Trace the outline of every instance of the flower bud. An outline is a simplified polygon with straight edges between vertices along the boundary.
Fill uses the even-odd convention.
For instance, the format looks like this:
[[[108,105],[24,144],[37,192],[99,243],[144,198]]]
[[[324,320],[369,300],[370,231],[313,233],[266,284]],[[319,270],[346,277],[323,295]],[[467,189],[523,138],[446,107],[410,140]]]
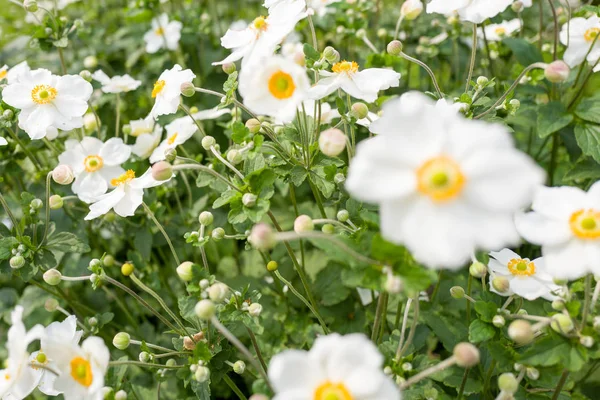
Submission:
[[[358,29],[355,34],[356,38],[360,39],[364,39],[366,36],[366,30],[362,28],[360,29]]]
[[[25,9],[29,12],[34,12],[38,11],[38,6],[37,1],[33,0],[24,0],[23,5]]]
[[[506,293],[510,288],[510,283],[507,278],[501,276],[497,276],[492,279],[492,286],[497,292],[502,293]]]
[[[193,278],[193,263],[189,261],[185,261],[180,264],[176,269],[176,271],[179,277],[182,281],[187,282],[191,281]]]
[[[357,102],[352,105],[351,108],[350,114],[357,119],[363,119],[367,117],[369,111],[367,105],[361,102]]]
[[[227,152],[227,160],[234,165],[236,165],[243,161],[243,156],[241,152],[240,151],[236,149],[232,149]]]
[[[165,161],[160,161],[151,166],[152,172],[152,177],[157,181],[165,181],[169,179],[173,176],[173,172],[172,165]]]
[[[235,63],[227,63],[222,65],[222,70],[228,75],[230,75],[236,71],[236,67]]]
[[[264,251],[269,250],[274,247],[276,243],[276,239],[275,234],[270,226],[264,223],[259,223],[253,227],[249,236],[248,241],[258,250]]]
[[[335,232],[335,227],[331,224],[324,224],[321,229],[323,233],[330,234],[334,234]]]
[[[121,271],[122,275],[127,276],[129,276],[134,272],[135,268],[133,264],[128,262],[126,263],[124,263],[121,267]]]
[[[2,112],[2,118],[6,120],[10,120],[14,117],[14,113],[12,110],[8,109]]]
[[[10,267],[13,269],[18,269],[22,268],[25,264],[25,260],[23,256],[19,255],[17,255],[12,257],[11,257],[9,261]]]
[[[212,301],[217,303],[222,302],[226,298],[229,291],[228,287],[225,284],[218,282],[209,287],[208,290],[209,297]]]
[[[389,274],[387,278],[385,285],[385,291],[391,294],[396,294],[400,293],[403,289],[404,286],[401,278],[397,276]]]
[[[93,317],[90,317],[88,320],[88,324],[92,327],[93,327],[97,326],[98,322],[97,318]]]
[[[343,222],[345,222],[349,220],[349,213],[347,210],[343,209],[341,210],[339,210],[336,217],[337,217],[338,221]]]
[[[45,310],[49,312],[51,312],[55,311],[58,307],[58,305],[59,305],[57,300],[53,298],[49,298],[45,301],[44,306]]]
[[[417,18],[421,14],[423,10],[423,5],[421,1],[417,2],[409,1],[407,0],[402,4],[400,12],[404,19],[409,20],[413,20]]]
[[[335,157],[342,153],[346,147],[346,135],[340,130],[336,128],[331,128],[321,132],[318,140],[319,148],[323,154],[331,157]]]
[[[488,84],[489,83],[489,79],[487,77],[483,76],[479,76],[476,81],[477,85],[481,87],[482,87]]]
[[[216,145],[216,141],[214,137],[210,136],[205,136],[202,140],[201,142],[202,146],[205,150],[210,150],[212,146]]]
[[[198,366],[198,367],[195,372],[194,375],[195,380],[201,383],[206,382],[210,377],[210,371],[207,367],[203,366]]]
[[[204,320],[208,320],[212,318],[215,314],[216,310],[215,304],[210,300],[205,299],[198,302],[195,307],[195,312],[198,317]]]
[[[109,254],[105,255],[102,262],[106,267],[110,267],[114,266],[115,262],[115,260],[113,256]]]
[[[58,184],[63,185],[68,185],[72,183],[74,179],[73,173],[70,167],[66,165],[58,165],[52,172],[52,177],[54,181]]]
[[[564,82],[569,78],[570,72],[570,68],[565,62],[561,60],[557,60],[547,65],[545,69],[544,74],[547,80],[553,83],[560,83]]]
[[[480,353],[478,349],[473,345],[469,343],[463,342],[456,345],[453,350],[453,354],[456,359],[456,364],[461,367],[465,368],[469,368],[479,363],[480,357]]]
[[[314,224],[312,219],[307,215],[300,215],[295,219],[294,224],[294,231],[299,234],[304,232],[308,232],[313,230],[314,228]]]
[[[408,371],[406,372],[412,371],[413,367],[412,363],[406,362],[402,364],[401,367],[403,371]]]
[[[260,316],[261,313],[263,308],[261,304],[257,303],[251,303],[248,308],[248,312],[251,316],[256,317]]]
[[[261,128],[261,122],[258,120],[253,118],[248,120],[247,120],[245,124],[246,128],[253,134],[256,134],[260,132]]]
[[[239,360],[235,362],[233,366],[233,369],[235,373],[240,375],[244,373],[246,366],[245,362],[241,360]]]
[[[97,67],[98,63],[97,57],[96,57],[92,55],[84,58],[83,63],[85,68],[89,69],[93,69]]]
[[[165,365],[169,367],[173,367],[177,366],[177,361],[173,358],[171,358],[166,361]]]
[[[193,83],[191,82],[185,82],[181,84],[180,89],[182,95],[186,97],[190,97],[194,96],[195,92],[195,87]]]
[[[564,314],[559,313],[552,316],[550,325],[553,330],[559,333],[564,334],[568,334],[574,329],[574,325],[572,319],[568,316]]]
[[[278,268],[278,263],[275,261],[272,260],[268,262],[266,267],[268,271],[273,272],[277,270]]]
[[[517,392],[519,387],[519,382],[515,376],[511,373],[502,373],[498,378],[498,385],[499,389],[503,391],[508,393],[513,394]]]
[[[101,389],[100,395],[101,394],[103,400],[110,400],[112,399],[114,390],[110,387],[107,386],[103,387]]]
[[[387,46],[387,52],[391,55],[397,56],[401,54],[403,49],[403,43],[398,40],[392,40]]]
[[[509,101],[509,105],[512,109],[516,110],[519,109],[521,104],[519,100],[517,99],[513,99]]]
[[[249,193],[245,193],[242,197],[242,201],[243,205],[250,208],[255,206],[256,205],[257,197],[255,194]]]
[[[508,330],[508,334],[511,339],[518,344],[524,345],[530,343],[534,337],[534,333],[530,323],[524,320],[515,320],[509,325]]]
[[[322,54],[324,59],[328,61],[330,63],[335,63],[335,60],[338,54],[338,52],[333,47],[329,46],[327,46],[324,50]]]
[[[591,348],[593,346],[595,342],[592,336],[581,336],[580,339],[580,344],[587,348]]]
[[[124,390],[120,390],[115,393],[115,400],[126,400],[127,398],[127,394]]]
[[[557,299],[553,301],[552,302],[551,304],[553,309],[557,311],[561,311],[565,309],[565,304],[564,300],[561,299]]]
[[[51,195],[49,199],[49,205],[50,209],[55,210],[62,208],[64,203],[62,197],[58,195]]]
[[[217,241],[223,239],[225,235],[225,232],[223,228],[219,227],[213,230],[211,235],[213,239],[213,240]]]
[[[269,397],[263,394],[254,394],[247,399],[250,400],[270,400]]]
[[[455,287],[451,287],[450,292],[451,296],[456,299],[460,299],[464,298],[465,294],[465,290],[462,287],[458,286],[453,286]]]
[[[521,12],[524,7],[524,5],[522,1],[518,0],[519,1],[515,1],[511,6],[511,9],[516,13],[517,13]]]
[[[526,374],[529,379],[534,380],[535,380],[539,379],[540,374],[539,370],[533,367],[528,367],[526,370]]]
[[[168,163],[172,163],[176,160],[178,153],[177,155],[177,150],[174,148],[169,148],[164,151],[164,153],[165,161]]]
[[[120,350],[124,350],[128,348],[130,344],[131,339],[129,334],[125,332],[118,332],[114,337],[112,342],[114,346],[115,347]]]
[[[499,328],[505,326],[505,319],[504,317],[500,315],[496,315],[495,317],[494,315],[492,322],[494,326]]]
[[[43,207],[43,203],[41,199],[35,198],[30,203],[30,207],[36,210],[40,209]]]
[[[43,278],[46,283],[52,286],[56,286],[57,285],[61,282],[62,275],[59,270],[54,269],[50,269],[43,273]]]
[[[485,276],[487,272],[487,268],[486,265],[478,261],[474,261],[469,268],[469,271],[470,275],[476,278],[481,278]]]
[[[210,286],[210,281],[209,283],[208,279],[203,279],[201,280],[200,280],[199,284],[201,288],[201,289],[205,290],[206,289]]]
[[[85,80],[85,81],[90,82],[91,82],[93,78],[92,79],[92,74],[87,70],[82,70],[79,74],[79,76]]]

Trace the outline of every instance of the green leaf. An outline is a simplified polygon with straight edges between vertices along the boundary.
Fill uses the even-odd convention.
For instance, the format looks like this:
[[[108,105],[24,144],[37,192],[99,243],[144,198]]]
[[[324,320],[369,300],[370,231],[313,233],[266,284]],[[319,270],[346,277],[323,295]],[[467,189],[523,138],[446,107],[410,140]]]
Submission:
[[[196,186],[199,187],[204,187],[208,186],[213,183],[216,179],[217,178],[213,175],[207,172],[200,170],[195,171],[198,173],[196,180]]]
[[[502,42],[510,48],[515,56],[515,57],[520,64],[527,66],[534,63],[543,61],[543,57],[541,53],[537,47],[528,41],[524,39],[512,38],[505,38]]]
[[[310,44],[305,43],[303,47],[303,51],[307,59],[309,59],[315,61],[319,60],[321,56],[319,52],[313,48]]]
[[[189,297],[180,297],[178,300],[178,305],[181,316],[187,321],[191,323],[196,327],[200,327],[201,325],[199,318],[196,315],[194,310],[195,306],[198,302],[196,298],[191,296]]]
[[[559,365],[571,371],[578,371],[587,361],[587,350],[582,346],[572,342],[555,334],[552,334],[538,341],[523,354],[519,362],[527,365],[547,367],[555,365]]]
[[[498,307],[495,303],[491,302],[477,301],[474,306],[475,311],[479,314],[482,321],[488,322],[492,322],[493,318],[497,313]]]
[[[600,162],[600,126],[591,124],[579,124],[575,126],[575,137],[578,145],[581,149],[584,154],[591,156],[597,161]]]
[[[300,186],[305,180],[308,174],[308,172],[305,167],[299,166],[294,166],[290,171],[290,178],[292,182],[295,186]]]
[[[600,124],[600,96],[595,96],[593,97],[584,99],[580,102],[575,111],[575,114],[582,119],[592,122]]]
[[[563,178],[563,180],[568,181],[579,181],[588,179],[592,179],[596,180],[600,179],[600,164],[590,158],[585,158],[580,160],[567,172]]]
[[[469,341],[473,343],[477,343],[493,339],[494,335],[495,337],[496,330],[494,326],[481,320],[477,319],[472,322],[469,327]]]
[[[232,127],[233,132],[231,136],[233,142],[239,144],[249,139],[250,135],[251,135],[249,130],[243,123],[239,122],[235,122]]]
[[[342,302],[349,296],[351,292],[349,288],[345,287],[339,278],[344,268],[337,264],[330,264],[318,273],[315,284],[315,293],[319,293],[321,298],[321,303],[326,306],[331,306]]]
[[[239,197],[237,191],[232,189],[231,189],[224,191],[219,198],[215,200],[212,207],[216,209],[232,202],[236,197]]]
[[[12,237],[6,237],[1,239],[0,240],[0,260],[4,260],[9,259],[12,255],[12,249],[18,246],[18,241],[16,238]]]
[[[544,138],[556,132],[569,125],[573,121],[574,117],[573,115],[568,113],[567,110],[563,104],[555,101],[543,105],[538,108],[537,127],[538,134],[540,138]]]
[[[81,240],[80,237],[70,232],[61,232],[51,236],[46,244],[46,248],[55,251],[75,253],[85,253],[90,251],[89,245]]]

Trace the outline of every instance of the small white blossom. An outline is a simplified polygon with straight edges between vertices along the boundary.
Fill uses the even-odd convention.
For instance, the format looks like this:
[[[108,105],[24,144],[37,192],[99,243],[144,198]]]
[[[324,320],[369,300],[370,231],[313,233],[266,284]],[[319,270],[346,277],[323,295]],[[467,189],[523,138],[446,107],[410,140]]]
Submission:
[[[191,83],[196,76],[190,69],[182,70],[181,66],[177,64],[171,69],[164,71],[160,76],[154,85],[151,97],[155,98],[155,103],[151,111],[151,115],[155,118],[162,115],[172,114],[176,112],[179,106],[181,99],[181,85],[184,83]]]
[[[461,20],[479,24],[487,19],[492,18],[502,12],[513,3],[513,0],[433,0],[427,4],[426,13],[437,13],[445,15],[450,15],[457,12]]]
[[[144,40],[146,43],[146,51],[149,53],[155,53],[161,49],[166,47],[169,50],[176,50],[181,36],[182,23],[179,21],[169,21],[167,14],[163,13],[158,18],[154,18],[151,23],[151,29],[144,36]]]
[[[128,74],[121,76],[115,76],[111,78],[106,75],[102,70],[96,70],[92,76],[92,78],[102,84],[102,91],[105,93],[117,93],[128,92],[136,89],[140,86],[142,82],[134,79]]]

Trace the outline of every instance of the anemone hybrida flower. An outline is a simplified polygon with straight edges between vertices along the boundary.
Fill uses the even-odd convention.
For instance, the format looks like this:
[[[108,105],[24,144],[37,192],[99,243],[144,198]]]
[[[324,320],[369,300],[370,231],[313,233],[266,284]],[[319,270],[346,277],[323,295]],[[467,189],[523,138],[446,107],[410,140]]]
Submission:
[[[483,32],[485,29],[485,36],[489,42],[495,42],[500,41],[503,39],[510,36],[514,33],[520,31],[521,27],[521,21],[518,19],[514,19],[509,21],[503,21],[497,24],[489,24],[482,28],[478,28],[478,35],[480,38],[484,38]]]
[[[181,98],[181,85],[184,83],[191,83],[196,76],[190,69],[182,70],[181,66],[177,64],[171,69],[163,71],[154,85],[152,93],[152,97],[156,100],[150,114],[155,118],[162,115],[172,114],[176,112],[180,104]]]
[[[171,50],[176,50],[181,37],[182,22],[178,21],[169,21],[168,15],[164,13],[151,21],[151,28],[144,36],[144,40],[146,43],[146,52],[151,53],[155,53],[164,48]]]
[[[597,62],[600,57],[600,38],[596,39],[600,32],[600,17],[594,15],[588,18],[577,17],[570,20],[569,23],[563,25],[560,35],[560,40],[567,48],[563,56],[564,61],[572,68],[586,61],[593,65]]]
[[[126,74],[122,76],[114,76],[111,78],[105,73],[101,70],[96,70],[92,76],[92,78],[102,84],[102,91],[105,93],[119,93],[128,92],[136,89],[140,86],[142,82],[131,77],[130,75]]]
[[[174,149],[178,146],[184,143],[193,136],[193,135],[198,129],[196,125],[192,119],[188,117],[180,118],[175,120],[166,126],[167,136],[156,148],[152,153],[149,160],[152,164],[165,159],[165,152],[170,149]]]
[[[499,14],[512,4],[514,0],[433,0],[427,4],[426,13],[437,13],[445,15],[449,15],[457,12],[461,20],[479,24],[487,19],[492,18]]]

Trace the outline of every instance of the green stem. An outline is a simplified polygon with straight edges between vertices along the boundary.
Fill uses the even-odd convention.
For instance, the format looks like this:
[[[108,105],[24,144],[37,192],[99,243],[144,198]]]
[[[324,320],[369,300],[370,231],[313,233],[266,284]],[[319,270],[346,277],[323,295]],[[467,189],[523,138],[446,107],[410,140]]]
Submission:
[[[17,143],[21,148],[23,151],[32,162],[37,170],[40,171],[43,169],[41,164],[39,160],[37,158],[24,144],[18,137],[17,133],[15,133],[10,127],[6,127],[7,130],[11,136]]]
[[[465,89],[465,93],[467,93],[469,89],[474,69],[475,62],[476,58],[477,48],[477,41],[478,37],[477,32],[477,24],[473,24],[472,44],[472,48],[469,67]]]
[[[464,392],[465,387],[468,377],[470,369],[471,368],[466,368],[464,372],[460,387],[458,392],[457,399],[457,400],[461,400]]]
[[[174,247],[168,235],[160,223],[156,218],[154,214],[151,210],[146,204],[147,203],[142,202],[142,205],[144,209],[155,224],[164,237],[168,244],[174,259],[178,267],[180,265],[180,261],[177,255]]]
[[[592,275],[588,274],[585,278],[584,304],[582,313],[582,317],[581,322],[582,328],[584,328],[586,324],[590,308],[591,296],[590,298],[592,283]]]
[[[20,239],[22,235],[20,231],[18,222],[9,207],[9,206],[1,192],[0,193],[0,202],[12,223],[13,227],[15,230],[17,238],[19,238]]]
[[[467,301],[466,308],[467,327],[470,323],[471,319],[471,301]],[[467,288],[467,296],[470,297],[471,296],[472,288],[472,275],[469,274]]]
[[[116,114],[115,133],[115,137],[119,137],[120,125],[120,95],[118,92],[116,95],[116,107],[115,105],[116,111],[115,109]]]
[[[171,366],[164,364],[160,364],[148,363],[137,361],[124,360],[120,361],[109,361],[109,367],[113,367],[125,365],[129,365],[143,367],[154,368],[171,369],[175,369],[186,368],[186,365],[177,365]]]
[[[201,137],[203,137],[207,136],[207,135],[199,121],[198,121],[195,119],[187,108],[181,104],[180,104],[179,108],[185,112],[192,120],[196,125],[201,135]]]
[[[257,342],[256,337],[253,332],[250,328],[246,327],[246,329],[250,338],[255,351],[258,359],[265,373],[268,369],[261,352]]]
[[[382,317],[384,314],[384,307],[386,303],[387,297],[389,296],[387,292],[384,292],[380,294],[377,304],[376,313],[372,332],[371,337],[371,341],[376,342],[380,328],[380,324],[382,324]]]
[[[422,67],[428,73],[432,80],[432,82],[440,99],[442,99],[443,95],[441,90],[434,73],[433,72],[429,66],[423,62],[406,54],[402,52],[400,55],[403,58]]]
[[[322,218],[327,218],[326,212],[323,205],[321,197],[317,189],[313,183],[311,178],[309,174],[308,181],[308,182],[316,202],[320,212],[322,216]]]
[[[223,379],[225,382],[238,397],[241,400],[248,400],[245,396],[237,386],[233,380],[226,374],[223,374]]]
[[[49,204],[51,180],[52,174],[50,171],[47,175],[46,179],[45,202],[46,202],[45,207],[45,219],[44,232],[40,242],[36,249],[39,249],[43,245],[47,236],[49,227],[50,217],[50,204]]]
[[[411,344],[415,334],[418,323],[419,314],[420,308],[418,294],[414,297],[414,308],[413,319],[409,334],[407,339],[403,347],[399,351],[396,356],[396,360],[400,360],[402,356]]]
[[[563,387],[567,379],[569,374],[569,370],[564,370],[560,378],[553,395],[551,399],[552,400],[557,400],[559,397]]]

